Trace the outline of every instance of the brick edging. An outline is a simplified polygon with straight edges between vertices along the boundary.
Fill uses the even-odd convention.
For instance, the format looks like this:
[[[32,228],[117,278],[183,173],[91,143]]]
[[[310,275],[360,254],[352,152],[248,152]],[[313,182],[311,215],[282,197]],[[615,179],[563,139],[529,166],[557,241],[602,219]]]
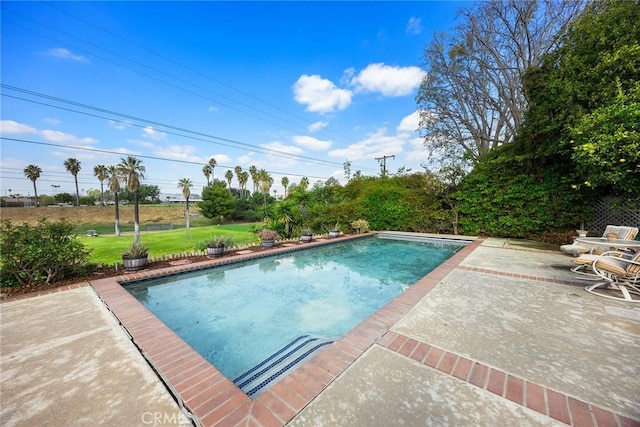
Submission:
[[[375,343],[386,349],[438,370],[443,373],[502,397],[522,406],[571,426],[583,427],[640,426],[640,422],[598,406],[580,400],[563,393],[535,383],[455,353],[393,331],[389,331]]]

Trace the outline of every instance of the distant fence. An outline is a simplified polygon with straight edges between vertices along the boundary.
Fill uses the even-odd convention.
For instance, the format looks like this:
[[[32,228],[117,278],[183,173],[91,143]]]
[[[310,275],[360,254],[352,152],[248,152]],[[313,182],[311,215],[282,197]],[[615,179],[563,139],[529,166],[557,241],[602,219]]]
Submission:
[[[145,226],[145,230],[148,231],[170,230],[174,230],[174,225],[171,223],[158,223],[154,224],[146,224]]]
[[[616,199],[601,199],[596,201],[591,219],[588,224],[585,224],[587,230],[597,232],[603,232],[608,224],[625,226],[640,227],[640,209],[629,209],[622,207],[616,205]]]

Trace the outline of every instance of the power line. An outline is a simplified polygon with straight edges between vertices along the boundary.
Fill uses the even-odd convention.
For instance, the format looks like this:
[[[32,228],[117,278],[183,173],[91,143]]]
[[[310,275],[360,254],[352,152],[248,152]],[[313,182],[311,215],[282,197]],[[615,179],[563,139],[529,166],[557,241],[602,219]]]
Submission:
[[[78,150],[111,154],[122,156],[123,153],[115,151],[93,148],[80,147],[61,144],[50,143],[6,137],[0,135],[0,140],[4,140],[32,144]],[[185,160],[165,158],[156,156],[144,155],[135,155],[135,157],[164,161],[202,166],[206,163],[196,162]],[[327,179],[324,177],[312,176],[293,173],[287,173],[275,171],[268,171],[270,174],[278,175],[304,177],[318,179]],[[224,165],[218,165],[215,167],[224,167],[232,170],[235,167]]]
[[[201,90],[207,92],[236,103],[253,110],[272,117],[295,126],[300,126],[300,125],[268,112],[259,109],[242,102],[218,93],[206,88],[195,84],[184,79],[165,72],[136,60],[130,58],[86,40],[80,38],[26,16],[18,12],[8,9],[8,11],[21,16],[37,24],[55,31],[121,58],[151,70],[182,82]],[[275,125],[298,132],[297,130],[290,128],[255,115],[219,101],[213,99],[158,78],[112,60],[105,58],[94,53],[54,38],[18,24],[7,21],[10,23],[25,30],[70,47],[77,51],[82,52],[100,59],[107,62],[120,66],[167,85],[207,100],[224,106],[239,112]],[[217,83],[279,110],[285,113],[304,121],[307,126],[313,124],[304,118],[289,112],[238,89],[224,83],[194,69],[186,66],[170,58],[155,52],[143,46],[129,41],[108,31],[102,30],[109,34],[128,42],[149,52]],[[342,138],[340,134],[324,130],[321,133],[329,132]],[[74,15],[64,12],[69,15],[75,17]],[[93,24],[89,24],[92,25],[101,28]]]
[[[302,160],[334,167],[342,167],[344,164],[319,159],[311,157],[287,153],[246,143],[231,139],[195,131],[184,128],[126,114],[69,100],[2,83],[0,87],[40,98],[42,98],[61,103],[71,105],[128,119],[127,121],[117,120],[112,118],[45,103],[4,93],[0,95],[37,104],[107,120],[111,120],[119,123],[143,128],[147,125],[151,125],[160,126],[165,133],[209,143],[214,143],[206,139],[198,138],[169,131],[165,129],[171,129],[225,142],[241,146],[239,147],[218,142],[215,144],[237,149],[248,150],[240,147],[247,147],[252,151],[257,151],[278,157],[282,157],[297,160]],[[145,125],[133,123],[128,120],[132,120],[145,123]],[[373,170],[370,168],[364,168],[356,166],[360,169],[369,170]]]

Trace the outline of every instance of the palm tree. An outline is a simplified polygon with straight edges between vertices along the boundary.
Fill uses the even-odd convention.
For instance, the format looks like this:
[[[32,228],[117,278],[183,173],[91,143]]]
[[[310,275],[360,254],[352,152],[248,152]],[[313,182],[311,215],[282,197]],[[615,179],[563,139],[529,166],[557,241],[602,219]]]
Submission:
[[[238,184],[240,180],[240,174],[242,173],[242,169],[239,165],[234,168],[234,170],[235,174],[238,180]]]
[[[99,164],[95,166],[93,171],[95,176],[99,179],[101,186],[101,200],[102,206],[105,206],[104,197],[104,181],[107,180],[108,176],[107,168],[105,165]]]
[[[121,189],[120,182],[121,184],[121,178],[118,171],[117,166],[111,165],[107,167],[108,183],[109,190],[114,194],[115,216],[115,236],[118,237],[120,236],[119,211],[119,205],[118,194]]]
[[[228,183],[228,188],[230,189],[231,184],[233,177],[233,173],[231,170],[227,170],[225,174],[225,177]]]
[[[273,183],[273,179],[269,173],[265,169],[261,169],[258,173],[260,185],[260,189],[263,194],[263,198],[265,210],[267,205],[266,196],[268,194]]]
[[[258,169],[253,165],[249,168],[249,172],[252,179],[253,187],[253,192],[254,194],[257,190],[259,182]]]
[[[118,174],[122,177],[122,181],[127,185],[128,189],[132,191],[134,195],[134,243],[139,245],[140,241],[139,207],[138,202],[138,194],[140,186],[140,180],[145,178],[144,174],[146,170],[145,166],[142,165],[142,162],[133,156],[129,156],[125,159],[121,157],[121,163],[117,165],[118,170]]]
[[[287,188],[289,184],[289,180],[288,177],[284,176],[281,180],[281,183],[285,190],[284,198],[288,197],[287,196]]]
[[[249,177],[249,173],[246,171],[241,171],[239,177],[238,175],[238,179],[241,190],[242,197],[245,197],[245,190]]]
[[[191,180],[187,178],[183,178],[179,180],[177,187],[182,190],[182,192],[186,200],[186,229],[189,230],[190,228],[190,220],[189,205],[190,189],[194,186]]]
[[[212,182],[215,181],[214,170],[217,164],[217,161],[213,157],[209,159],[208,164],[210,168],[212,180]]]
[[[304,191],[309,187],[309,181],[308,177],[304,177],[300,180],[299,187],[300,188]]]
[[[23,172],[24,172],[25,176],[33,182],[34,191],[35,195],[35,206],[38,207],[39,203],[36,185],[36,181],[40,176],[42,172],[41,168],[38,165],[30,164],[24,168]]]
[[[207,185],[211,184],[210,183],[210,178],[212,171],[211,165],[207,164],[203,166],[202,171],[205,176],[207,180]]]
[[[81,162],[74,158],[69,158],[63,162],[66,170],[74,176],[76,191],[76,206],[80,206],[78,184],[77,175],[81,169]]]

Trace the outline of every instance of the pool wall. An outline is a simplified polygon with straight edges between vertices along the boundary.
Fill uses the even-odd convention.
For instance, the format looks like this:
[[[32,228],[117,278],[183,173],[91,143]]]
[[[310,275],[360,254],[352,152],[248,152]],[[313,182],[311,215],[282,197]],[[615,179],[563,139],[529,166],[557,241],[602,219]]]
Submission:
[[[206,426],[221,425],[246,425],[249,420],[256,425],[283,425],[289,421],[382,336],[478,246],[482,243],[482,239],[472,241],[446,261],[342,337],[257,398],[252,400],[212,365],[171,330],[121,286],[122,283],[186,272],[299,250],[356,239],[373,237],[375,233],[361,235],[342,236],[336,239],[318,239],[311,243],[286,243],[264,251],[239,254],[205,262],[182,265],[164,269],[144,271],[118,277],[90,281],[103,302],[130,334],[132,340],[154,368],[160,377],[175,394],[179,404],[184,406]]]

